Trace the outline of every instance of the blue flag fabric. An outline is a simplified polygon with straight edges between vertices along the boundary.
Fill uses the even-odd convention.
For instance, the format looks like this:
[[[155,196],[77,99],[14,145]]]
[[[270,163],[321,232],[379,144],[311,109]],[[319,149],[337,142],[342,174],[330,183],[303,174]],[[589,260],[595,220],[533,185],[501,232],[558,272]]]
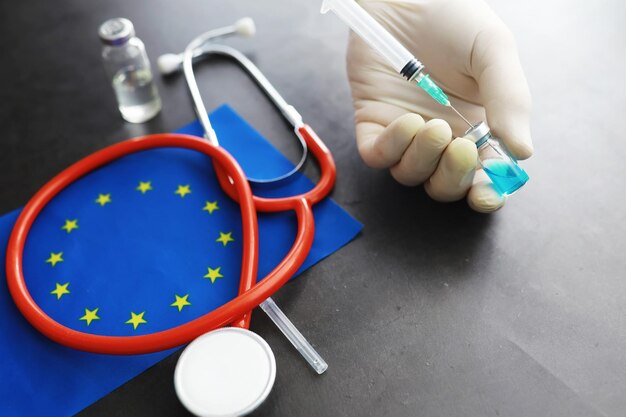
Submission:
[[[79,180],[49,203],[33,225],[24,252],[24,271],[27,285],[34,299],[52,318],[73,329],[96,334],[128,336],[152,333],[174,327],[203,315],[236,296],[239,283],[242,231],[239,207],[224,194],[217,182],[209,157],[190,150],[167,148],[147,151],[124,157]],[[80,410],[171,353],[166,352],[128,357],[101,355],[75,351],[49,341],[30,326],[17,311],[6,289],[0,296],[0,333],[5,342],[0,349],[3,388],[0,403],[0,415],[70,415]],[[232,153],[249,176],[269,178],[285,172],[293,166],[229,107],[224,105],[210,116],[222,145]],[[362,226],[328,198],[315,207],[316,234],[312,250],[301,270],[306,269],[350,241]],[[265,276],[288,252],[296,233],[295,215],[290,212],[259,216],[260,249],[259,260],[259,278]],[[290,195],[308,190],[312,183],[300,174],[278,188],[266,187],[255,192],[267,196]],[[18,215],[17,211],[0,218],[0,251],[5,254],[8,237]],[[178,132],[202,136],[201,126],[196,121]]]

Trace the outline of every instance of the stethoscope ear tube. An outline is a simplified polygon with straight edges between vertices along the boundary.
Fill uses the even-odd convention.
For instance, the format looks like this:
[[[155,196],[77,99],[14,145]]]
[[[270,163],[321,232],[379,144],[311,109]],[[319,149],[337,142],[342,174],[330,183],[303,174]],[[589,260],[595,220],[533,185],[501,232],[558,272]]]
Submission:
[[[190,42],[183,53],[182,66],[184,74],[193,103],[194,110],[205,132],[205,138],[215,145],[219,144],[216,134],[210,122],[195,76],[193,68],[194,63],[210,56],[218,55],[228,58],[237,63],[240,68],[244,70],[279,111],[284,119],[291,125],[302,149],[300,159],[291,170],[277,177],[265,179],[248,177],[249,182],[259,184],[277,183],[288,179],[301,170],[307,159],[308,150],[306,142],[298,132],[303,125],[302,117],[294,107],[290,105],[286,101],[263,74],[256,65],[243,54],[235,49],[224,45],[212,44],[208,42],[215,38],[214,31],[209,31],[198,36]],[[168,54],[163,56],[163,62],[168,62],[179,55]],[[169,65],[166,74],[172,73]]]

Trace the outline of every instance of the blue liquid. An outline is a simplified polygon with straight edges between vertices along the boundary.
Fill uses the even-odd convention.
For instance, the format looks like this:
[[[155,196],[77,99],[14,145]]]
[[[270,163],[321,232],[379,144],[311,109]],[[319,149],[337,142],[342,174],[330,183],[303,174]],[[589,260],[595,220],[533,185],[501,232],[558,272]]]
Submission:
[[[529,177],[526,172],[513,161],[508,162],[506,161],[494,159],[489,159],[483,162],[483,166],[484,170],[492,181],[496,190],[503,195],[508,195],[513,193],[524,185],[528,181]]]

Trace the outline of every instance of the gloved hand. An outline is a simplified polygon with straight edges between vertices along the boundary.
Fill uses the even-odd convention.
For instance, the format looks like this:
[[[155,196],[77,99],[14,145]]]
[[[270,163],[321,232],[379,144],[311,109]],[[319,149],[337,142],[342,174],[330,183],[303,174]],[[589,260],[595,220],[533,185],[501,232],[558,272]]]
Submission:
[[[360,4],[426,66],[426,71],[448,95],[453,105],[472,122],[486,120],[495,136],[500,138],[516,159],[527,159],[533,152],[529,126],[531,100],[526,80],[520,64],[513,35],[504,24],[482,0],[361,0]],[[441,106],[418,87],[410,84],[390,67],[380,56],[355,34],[351,32],[347,56],[348,72],[353,98],[358,149],[366,164],[376,168],[388,168],[395,179],[405,185],[424,184],[426,192],[437,201],[456,201],[466,196],[470,207],[481,212],[490,212],[501,208],[505,201],[492,187],[487,175],[477,168],[477,152],[474,143],[464,138],[451,138],[462,135],[468,127],[451,109]]]

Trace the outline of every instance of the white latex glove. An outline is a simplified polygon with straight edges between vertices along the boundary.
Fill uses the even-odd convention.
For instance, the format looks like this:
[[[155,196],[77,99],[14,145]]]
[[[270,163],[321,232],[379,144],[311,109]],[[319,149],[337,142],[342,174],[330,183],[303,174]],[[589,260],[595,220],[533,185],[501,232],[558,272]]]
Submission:
[[[453,105],[472,122],[486,120],[492,131],[518,160],[531,157],[533,151],[529,126],[531,100],[526,80],[520,64],[513,35],[504,24],[482,0],[361,0],[360,4],[426,66],[426,71],[448,95]],[[423,184],[428,194],[437,201],[455,201],[467,196],[468,203],[475,211],[488,212],[499,209],[505,201],[493,188],[486,174],[477,168],[477,153],[475,145],[467,139],[451,137],[462,135],[468,126],[447,107],[441,106],[418,87],[410,84],[353,32],[348,45],[347,63],[355,110],[356,134],[359,152],[367,165],[377,168],[388,168],[395,179],[405,185]]]

